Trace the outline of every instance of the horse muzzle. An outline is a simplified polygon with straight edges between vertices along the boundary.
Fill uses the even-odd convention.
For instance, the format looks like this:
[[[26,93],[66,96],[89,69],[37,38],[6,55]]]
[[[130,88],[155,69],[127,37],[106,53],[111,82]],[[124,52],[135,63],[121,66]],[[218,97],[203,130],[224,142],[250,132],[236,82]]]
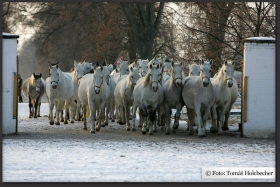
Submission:
[[[98,94],[99,94],[101,89],[99,88],[101,87],[95,86],[95,93]]]
[[[52,88],[55,89],[57,88],[57,85],[52,85]]]

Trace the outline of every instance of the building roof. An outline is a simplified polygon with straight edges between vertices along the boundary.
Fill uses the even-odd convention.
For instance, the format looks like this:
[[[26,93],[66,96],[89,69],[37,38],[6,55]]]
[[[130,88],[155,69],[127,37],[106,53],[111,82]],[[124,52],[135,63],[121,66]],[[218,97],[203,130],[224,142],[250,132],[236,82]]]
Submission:
[[[2,38],[5,39],[14,39],[19,38],[19,35],[9,33],[3,32],[2,33]]]

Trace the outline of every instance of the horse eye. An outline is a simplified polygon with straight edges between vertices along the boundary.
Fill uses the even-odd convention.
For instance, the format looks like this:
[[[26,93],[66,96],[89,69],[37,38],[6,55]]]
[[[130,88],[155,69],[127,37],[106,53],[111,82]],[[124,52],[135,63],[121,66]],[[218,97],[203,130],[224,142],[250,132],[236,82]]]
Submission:
[[[133,79],[133,76],[130,77]]]
[[[227,72],[226,69],[225,72]]]
[[[211,73],[211,70],[208,72]]]

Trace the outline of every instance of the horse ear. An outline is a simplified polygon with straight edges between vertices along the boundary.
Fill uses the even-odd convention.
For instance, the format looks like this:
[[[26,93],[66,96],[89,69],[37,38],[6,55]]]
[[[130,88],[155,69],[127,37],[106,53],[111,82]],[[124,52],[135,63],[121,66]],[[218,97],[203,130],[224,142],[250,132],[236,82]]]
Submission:
[[[107,67],[108,65],[106,59],[105,58],[104,62]]]
[[[40,77],[42,77],[42,74],[40,72]]]
[[[32,74],[35,79],[35,73]]]
[[[232,60],[232,66],[236,65],[235,64],[234,60],[233,62]]]
[[[202,59],[200,63],[200,65],[203,65],[204,64],[204,60]]]
[[[152,68],[152,62],[149,67],[151,70]]]
[[[103,71],[103,66],[100,66],[101,71]]]
[[[100,66],[99,62],[97,60],[96,65],[96,66]]]
[[[226,61],[225,59],[224,64],[227,65],[227,60]]]
[[[133,69],[133,66],[130,66],[130,71],[134,70]]]
[[[74,62],[74,67],[78,66],[77,65],[76,59]]]
[[[213,62],[212,58],[210,61],[210,65],[212,66]]]
[[[59,60],[56,64],[57,69],[58,68]]]
[[[171,61],[172,68],[174,65],[174,61]]]

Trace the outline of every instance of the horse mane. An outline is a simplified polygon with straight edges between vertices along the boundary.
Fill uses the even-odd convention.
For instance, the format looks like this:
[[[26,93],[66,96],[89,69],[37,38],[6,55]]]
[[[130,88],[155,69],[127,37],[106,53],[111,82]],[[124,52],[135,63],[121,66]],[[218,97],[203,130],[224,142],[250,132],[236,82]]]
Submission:
[[[145,87],[149,85],[150,79],[150,75],[151,69],[149,69],[149,70],[144,78],[143,87]]]

